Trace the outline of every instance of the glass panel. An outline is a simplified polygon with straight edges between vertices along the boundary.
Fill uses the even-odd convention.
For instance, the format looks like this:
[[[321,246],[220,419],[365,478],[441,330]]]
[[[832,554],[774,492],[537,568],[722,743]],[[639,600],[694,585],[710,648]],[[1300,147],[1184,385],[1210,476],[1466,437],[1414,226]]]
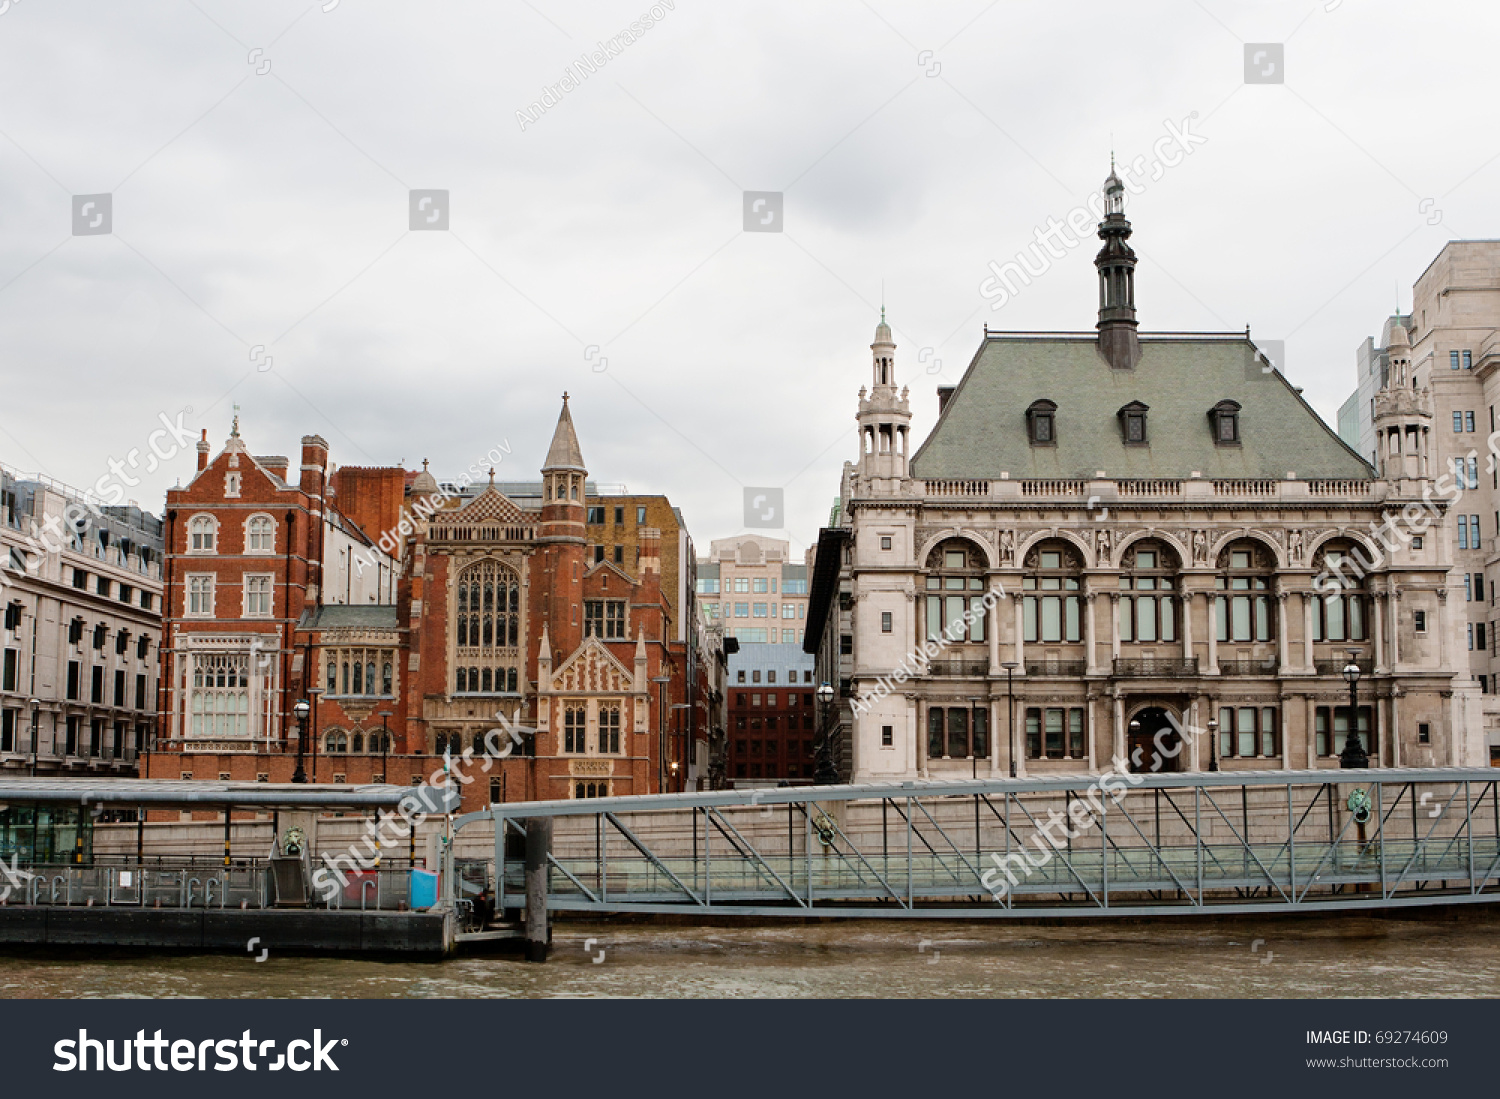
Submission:
[[[1347,597],[1347,602],[1349,633],[1349,640],[1365,640],[1363,605],[1363,598],[1356,595]]]
[[[1247,641],[1251,639],[1250,604],[1250,597],[1238,596],[1232,599],[1232,639],[1238,641]]]
[[[1214,606],[1217,636],[1218,641],[1228,641],[1227,626],[1228,622],[1226,604],[1226,598],[1218,595],[1214,600]]]
[[[968,756],[968,719],[969,711],[965,709],[953,708],[948,710],[947,718],[948,726],[948,756],[956,758],[962,758]]]
[[[1140,596],[1135,598],[1136,610],[1137,640],[1144,642],[1156,641],[1156,596]]]
[[[929,723],[928,754],[929,758],[939,758],[943,755],[944,741],[944,733],[943,712],[941,708],[934,707],[929,710]]]
[[[1156,579],[1149,577],[1136,578],[1135,586],[1137,590],[1147,591],[1156,589]]]
[[[1265,596],[1256,597],[1256,640],[1265,641],[1271,640],[1269,598]]]
[[[1161,624],[1161,640],[1170,642],[1176,640],[1175,620],[1176,610],[1176,602],[1174,598],[1163,597],[1160,602]]]
[[[986,639],[985,622],[988,613],[982,597],[970,597],[970,615],[972,620],[969,629],[970,641],[981,642]]]
[[[944,586],[945,590],[954,591],[961,591],[965,589],[965,582],[963,577],[949,577],[944,579]]]
[[[973,710],[973,752],[976,757],[985,758],[989,755],[988,721],[988,710],[983,707]]]
[[[1025,713],[1026,752],[1029,758],[1041,758],[1041,733],[1040,710],[1032,708],[1028,708]]]
[[[941,599],[937,596],[927,596],[927,640],[935,640],[941,635]]]
[[[1326,620],[1328,635],[1328,640],[1346,640],[1344,613],[1344,598],[1335,596],[1325,599]]]
[[[1226,707],[1219,710],[1219,755],[1224,756],[1229,756],[1233,754],[1234,710]]]
[[[1046,642],[1061,641],[1061,598],[1054,596],[1041,598],[1041,641]]]
[[[1055,708],[1050,708],[1045,711],[1046,717],[1045,733],[1046,739],[1046,751],[1048,758],[1062,758],[1064,754],[1063,729],[1064,710]]]
[[[1132,618],[1132,599],[1128,597],[1120,597],[1118,615],[1119,623],[1119,634],[1122,641],[1133,641]]]
[[[1277,712],[1275,708],[1262,708],[1261,733],[1261,755],[1271,757],[1278,755],[1277,744],[1279,731],[1277,727]]]
[[[1077,596],[1065,598],[1066,640],[1072,642],[1081,641],[1081,601]]]
[[[1084,737],[1084,711],[1080,708],[1071,708],[1069,712],[1069,752],[1072,757],[1081,759],[1086,756]]]
[[[1256,756],[1257,742],[1257,710],[1252,707],[1239,708],[1237,713],[1236,726],[1238,745],[1237,754],[1241,756]]]
[[[953,640],[964,640],[963,616],[965,607],[965,598],[961,596],[946,596],[945,601],[946,627],[948,631],[947,636]]]
[[[1038,641],[1038,613],[1036,597],[1025,597],[1023,601],[1023,612],[1024,640],[1030,642]]]
[[[1328,712],[1326,708],[1318,708],[1315,713],[1315,751],[1318,756],[1328,756]]]

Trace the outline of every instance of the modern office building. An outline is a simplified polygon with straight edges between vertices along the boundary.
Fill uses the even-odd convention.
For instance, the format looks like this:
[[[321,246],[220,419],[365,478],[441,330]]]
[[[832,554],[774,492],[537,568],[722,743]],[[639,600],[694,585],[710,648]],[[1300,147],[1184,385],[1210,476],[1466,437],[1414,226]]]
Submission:
[[[800,644],[806,620],[808,585],[807,562],[793,562],[788,541],[756,535],[743,535],[711,542],[710,555],[697,563],[697,591],[707,617],[722,620],[725,636],[738,638],[743,644],[773,643]]]

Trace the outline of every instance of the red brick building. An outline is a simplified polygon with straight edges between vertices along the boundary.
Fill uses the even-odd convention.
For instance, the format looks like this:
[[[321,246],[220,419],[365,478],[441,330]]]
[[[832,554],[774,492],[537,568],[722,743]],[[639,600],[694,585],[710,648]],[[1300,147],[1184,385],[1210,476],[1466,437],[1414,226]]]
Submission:
[[[811,784],[815,771],[816,712],[812,657],[795,644],[742,643],[728,659],[728,681],[725,688],[728,711],[728,750],[725,773],[729,785],[738,787],[786,784]]]
[[[588,538],[586,471],[566,398],[543,468],[541,498],[520,505],[494,486],[442,485],[426,470],[343,468],[330,475],[327,444],[315,435],[304,438],[299,480],[290,483],[287,459],[250,456],[236,428],[217,457],[201,442],[198,474],[190,485],[168,492],[160,739],[148,766],[152,776],[292,781],[298,767],[310,782],[417,782],[468,749],[483,758],[485,735],[504,721],[534,731],[506,758],[466,767],[465,809],[495,801],[620,795],[680,787],[691,736],[677,737],[707,679],[695,645],[701,631],[679,628],[662,575],[661,531],[647,526],[634,531],[634,561],[598,560]],[[292,706],[305,697],[312,711],[301,738]]]

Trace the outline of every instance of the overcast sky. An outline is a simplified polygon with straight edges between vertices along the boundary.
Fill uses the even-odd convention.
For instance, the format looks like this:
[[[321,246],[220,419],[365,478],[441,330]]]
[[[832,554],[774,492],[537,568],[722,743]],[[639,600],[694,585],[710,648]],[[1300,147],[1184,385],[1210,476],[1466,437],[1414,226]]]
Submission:
[[[991,263],[1013,259],[1053,217],[1064,222],[1107,175],[1111,143],[1122,163],[1146,157],[1174,125],[1205,139],[1130,197],[1142,330],[1233,330],[1286,341],[1287,374],[1329,421],[1354,383],[1354,355],[1448,238],[1495,237],[1500,148],[1491,73],[1500,4],[1355,1],[1058,3],[976,0],[676,1],[647,29],[648,0],[435,2],[332,0],[0,0],[0,462],[86,487],[178,410],[222,446],[236,401],[253,452],[294,454],[301,434],[325,435],[339,464],[421,463],[450,478],[495,446],[509,446],[500,477],[535,479],[566,388],[592,478],[672,498],[700,546],[743,530],[743,487],[785,487],[789,535],[800,550],[826,521],[842,462],[857,454],[852,422],[883,290],[920,441],[934,423],[937,385],[957,382],[988,325],[1012,329],[1091,329],[1097,309],[1092,237],[1063,252],[998,310],[980,293]],[[518,114],[632,21],[645,33],[612,43],[602,65],[522,127]],[[783,192],[783,232],[744,232],[744,191]],[[1284,83],[1246,83],[1245,43],[1284,43]],[[73,235],[73,195],[111,194],[113,232]],[[410,231],[411,190],[449,191],[448,230]],[[188,450],[129,493],[159,512],[163,491],[195,466]]]

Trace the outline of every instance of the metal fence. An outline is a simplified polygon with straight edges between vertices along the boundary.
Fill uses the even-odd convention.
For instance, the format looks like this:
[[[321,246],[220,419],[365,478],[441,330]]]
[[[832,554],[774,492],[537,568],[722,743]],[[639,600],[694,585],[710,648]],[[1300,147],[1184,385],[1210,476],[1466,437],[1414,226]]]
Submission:
[[[0,906],[81,907],[127,907],[165,909],[237,908],[260,909],[277,906],[270,869],[264,860],[238,860],[228,867],[207,865],[199,858],[149,860],[145,863],[78,865],[65,864],[37,865],[19,871],[22,883],[0,902]],[[378,869],[353,872],[342,885],[333,878],[334,893],[310,889],[308,907],[332,910],[405,910],[410,904],[410,871],[404,868],[382,866]]]

